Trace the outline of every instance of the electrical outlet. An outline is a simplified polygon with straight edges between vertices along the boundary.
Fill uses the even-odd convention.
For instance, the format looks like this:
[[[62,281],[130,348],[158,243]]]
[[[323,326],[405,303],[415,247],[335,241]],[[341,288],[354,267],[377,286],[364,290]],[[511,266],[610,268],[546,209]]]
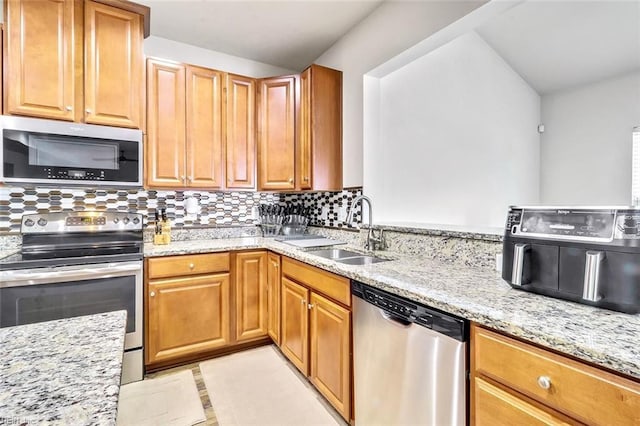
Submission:
[[[259,210],[258,206],[253,206],[251,213],[251,219],[254,220],[258,220],[259,218]]]
[[[322,206],[321,214],[320,219],[324,221],[328,220],[329,207],[327,206]]]
[[[343,205],[344,206],[340,206],[338,210],[338,221],[344,222],[345,220],[346,222],[347,214],[347,207]]]

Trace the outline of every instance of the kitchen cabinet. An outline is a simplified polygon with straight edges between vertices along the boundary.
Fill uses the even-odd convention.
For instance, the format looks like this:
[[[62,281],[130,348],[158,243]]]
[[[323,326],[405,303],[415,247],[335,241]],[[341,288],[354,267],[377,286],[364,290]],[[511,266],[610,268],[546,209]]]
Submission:
[[[232,74],[227,74],[226,79],[225,123],[226,127],[226,188],[231,189],[255,189],[256,185],[255,177],[256,157],[256,79]]]
[[[267,327],[268,333],[272,340],[278,345],[280,345],[280,304],[281,276],[280,269],[281,259],[279,255],[269,252],[267,256],[267,314],[268,312]]]
[[[230,288],[229,253],[217,253],[201,255],[175,256],[149,259],[146,266],[147,280],[145,291],[146,320],[145,349],[147,365],[174,360],[224,347],[230,344]]]
[[[38,1],[20,0],[6,0],[6,34],[4,45],[7,60],[3,71],[5,80],[4,113],[97,124],[141,128],[143,123],[144,75],[142,46],[143,40],[143,16],[136,12],[93,1],[55,0]],[[137,8],[147,9],[135,4]],[[124,2],[112,2],[119,5]]]
[[[240,252],[235,255],[235,271],[236,281],[235,285],[236,299],[236,340],[240,342],[267,336],[267,251],[258,251],[256,252]]]
[[[222,72],[154,58],[147,59],[148,111],[146,167],[147,173],[146,182],[148,187],[221,189],[223,185],[223,127],[222,120],[223,80],[224,76]]]
[[[296,86],[296,76],[284,76],[260,80],[259,86],[258,143],[258,190],[290,190],[295,188],[295,166],[296,98],[295,94]]]
[[[294,365],[309,378],[319,391],[347,421],[351,419],[352,360],[351,341],[352,336],[350,283],[348,279],[288,258],[282,258],[281,350]]]
[[[314,64],[300,74],[300,114],[298,134],[298,144],[296,158],[296,184],[298,189],[327,190],[335,191],[343,189],[342,176],[342,72]]]
[[[472,424],[578,424],[604,425],[613,424],[638,424],[640,409],[640,383],[533,345],[474,325],[471,332],[471,368],[472,372],[471,411]]]

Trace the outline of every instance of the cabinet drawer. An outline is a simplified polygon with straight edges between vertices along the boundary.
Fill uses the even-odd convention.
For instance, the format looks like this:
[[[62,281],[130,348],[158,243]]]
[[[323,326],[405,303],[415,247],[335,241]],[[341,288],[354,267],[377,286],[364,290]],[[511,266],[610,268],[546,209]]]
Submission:
[[[350,282],[349,279],[344,277],[333,274],[312,266],[287,258],[283,258],[282,263],[282,273],[298,282],[303,284],[312,289],[324,294],[346,306],[351,306]]]
[[[640,424],[640,384],[605,371],[484,329],[474,327],[473,353],[476,373],[487,376],[552,408],[588,424]],[[545,378],[549,380],[549,386],[539,382]]]
[[[148,259],[148,275],[149,279],[179,276],[224,272],[229,271],[229,253],[214,253],[191,255],[176,256],[152,258]]]
[[[515,425],[566,425],[570,424],[560,419],[497,387],[477,377],[474,381],[475,400],[474,415],[476,426]]]

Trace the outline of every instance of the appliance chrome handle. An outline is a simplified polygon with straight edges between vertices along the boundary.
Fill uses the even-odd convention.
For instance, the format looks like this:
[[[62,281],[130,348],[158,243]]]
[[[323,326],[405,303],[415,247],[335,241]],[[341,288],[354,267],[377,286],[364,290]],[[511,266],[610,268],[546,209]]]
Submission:
[[[392,316],[382,309],[379,308],[379,311],[382,317],[387,321],[399,327],[404,328],[408,328],[414,325],[410,322]]]
[[[134,272],[142,270],[140,263],[116,266],[112,265],[90,268],[66,270],[50,270],[46,272],[36,272],[0,274],[0,287],[12,287],[34,285],[57,282],[67,279],[71,279],[77,281],[84,279],[99,278],[107,278],[120,275],[127,272]]]
[[[512,271],[511,284],[518,286],[522,286],[523,282],[524,257],[525,253],[529,248],[529,244],[515,244],[513,258]]]
[[[600,264],[604,260],[606,255],[605,252],[599,251],[586,251],[586,257],[583,290],[583,294],[582,298],[587,301],[596,302],[602,299],[598,293],[599,287]]]

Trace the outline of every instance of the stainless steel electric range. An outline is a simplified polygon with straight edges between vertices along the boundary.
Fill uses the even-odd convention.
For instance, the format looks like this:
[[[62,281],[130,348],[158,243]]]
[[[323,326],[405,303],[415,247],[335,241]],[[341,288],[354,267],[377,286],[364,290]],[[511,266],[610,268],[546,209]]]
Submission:
[[[142,300],[143,278],[143,221],[141,215],[121,212],[64,212],[23,215],[21,227],[23,242],[21,252],[0,260],[0,327],[7,327],[126,309],[127,319],[123,365],[122,384],[143,378],[143,308]]]

